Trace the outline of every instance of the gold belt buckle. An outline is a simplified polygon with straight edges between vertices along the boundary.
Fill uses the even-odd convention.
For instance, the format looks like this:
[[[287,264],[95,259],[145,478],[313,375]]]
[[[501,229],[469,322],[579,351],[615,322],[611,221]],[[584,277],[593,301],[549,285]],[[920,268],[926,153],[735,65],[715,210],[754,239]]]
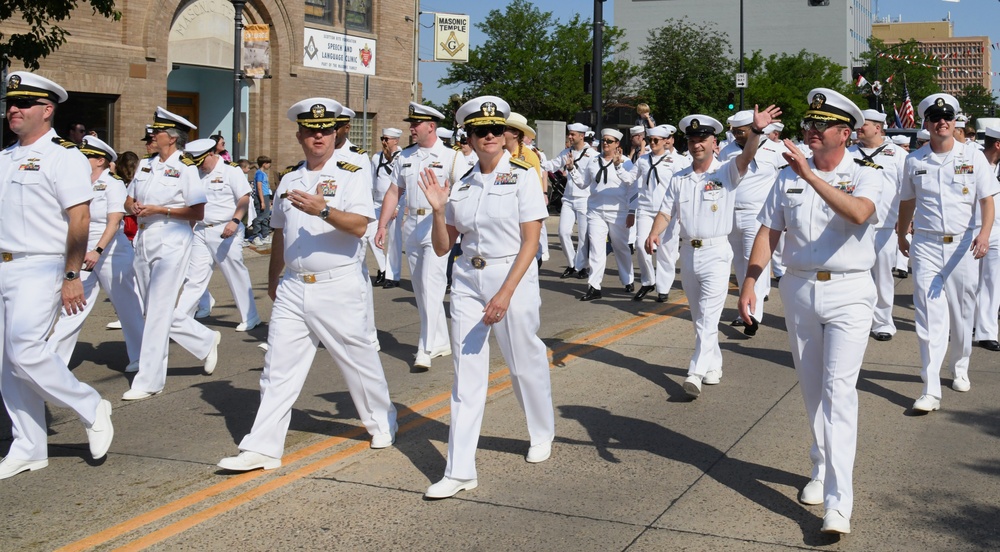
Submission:
[[[831,273],[828,271],[821,271],[816,273],[816,279],[819,281],[829,281],[831,278]]]
[[[701,248],[703,244],[701,239],[694,239],[690,241],[693,248]]]
[[[471,263],[474,268],[479,270],[483,269],[486,265],[486,261],[483,257],[477,256],[472,258],[471,259]]]
[[[140,224],[139,225],[139,229],[145,229],[147,228],[147,224],[146,223],[142,223]]]
[[[306,274],[301,276],[302,279],[304,283],[313,284],[311,283],[316,283],[316,275],[314,274]]]
[[[13,260],[13,254],[8,252],[3,252],[2,255],[3,262],[9,262]]]
[[[943,243],[945,244],[949,244],[953,243],[954,239],[952,236],[943,236]]]
[[[426,214],[426,209],[422,208],[418,208],[416,211],[416,213],[418,216],[422,216]]]

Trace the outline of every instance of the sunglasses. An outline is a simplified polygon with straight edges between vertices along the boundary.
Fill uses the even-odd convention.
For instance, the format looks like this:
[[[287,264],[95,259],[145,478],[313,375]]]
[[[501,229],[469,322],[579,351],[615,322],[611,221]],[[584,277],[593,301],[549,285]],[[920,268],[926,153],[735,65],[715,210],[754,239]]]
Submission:
[[[484,126],[478,126],[473,129],[473,134],[479,138],[484,138],[491,134],[495,137],[501,136],[507,128],[503,125],[486,125]]]
[[[954,114],[936,114],[927,116],[927,120],[933,123],[941,122],[942,120],[947,121],[953,121],[955,118]]]
[[[319,133],[325,136],[329,136],[335,134],[337,129],[333,127],[331,127],[320,129],[309,128],[304,126],[299,126],[304,135],[311,136]]]
[[[613,144],[618,142],[618,140],[610,139],[602,139],[602,143],[607,144]]]
[[[813,120],[803,120],[801,124],[802,131],[814,130],[819,133],[824,133],[829,128],[842,125],[844,123]]]
[[[654,137],[655,138],[650,138],[650,143],[653,144],[657,144],[661,142],[665,142],[667,140],[662,138]]]
[[[8,99],[7,101],[8,107],[12,106],[22,110],[27,109],[39,105],[43,105],[43,102],[37,100],[24,98],[18,98],[14,99]]]

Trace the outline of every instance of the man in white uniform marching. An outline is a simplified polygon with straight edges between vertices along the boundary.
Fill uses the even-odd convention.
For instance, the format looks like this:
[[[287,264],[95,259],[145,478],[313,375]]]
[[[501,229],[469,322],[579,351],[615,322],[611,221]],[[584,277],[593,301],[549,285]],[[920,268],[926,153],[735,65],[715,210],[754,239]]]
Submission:
[[[268,294],[274,301],[268,335],[269,346],[261,379],[261,402],[251,432],[239,443],[240,455],[221,460],[218,467],[233,471],[279,468],[293,405],[304,384],[321,342],[342,372],[364,428],[372,435],[371,448],[378,449],[392,445],[396,430],[396,412],[390,398],[378,352],[367,334],[366,287],[359,260],[362,238],[374,214],[369,180],[360,172],[367,170],[336,159],[334,129],[342,105],[328,98],[309,98],[292,105],[286,116],[299,125],[296,135],[305,155],[304,165],[282,177],[275,194],[271,225],[274,237],[268,276]]]
[[[1000,309],[1000,231],[991,231],[989,250],[981,261],[978,289],[974,338],[980,347],[990,351],[1000,351],[1000,342],[998,342],[998,319],[996,315]],[[1000,180],[1000,128],[989,127],[985,129],[985,146],[983,151],[995,176]],[[997,225],[997,218],[1000,213],[995,207],[994,229]]]
[[[386,247],[384,251],[375,245],[375,237],[378,227],[378,220],[381,216],[383,199],[392,181],[392,164],[401,149],[398,145],[402,132],[399,128],[383,128],[381,139],[382,150],[372,156],[371,167],[373,178],[372,194],[375,207],[376,219],[370,224],[365,237],[378,264],[379,270],[373,284],[375,286],[384,286],[388,281],[399,282],[401,269],[402,210],[397,205],[396,216],[390,218],[387,227]]]
[[[32,73],[17,71],[8,76],[5,114],[10,129],[19,139],[0,153],[0,354],[0,389],[12,426],[13,440],[5,458],[0,463],[0,480],[25,471],[39,470],[48,466],[46,403],[73,410],[85,426],[92,456],[97,459],[105,456],[112,442],[111,404],[89,386],[78,381],[57,354],[44,342],[62,306],[71,315],[83,310],[86,300],[78,272],[84,261],[89,221],[89,202],[93,196],[88,162],[73,143],[60,139],[51,128],[57,105],[69,98],[65,90],[56,83]]]

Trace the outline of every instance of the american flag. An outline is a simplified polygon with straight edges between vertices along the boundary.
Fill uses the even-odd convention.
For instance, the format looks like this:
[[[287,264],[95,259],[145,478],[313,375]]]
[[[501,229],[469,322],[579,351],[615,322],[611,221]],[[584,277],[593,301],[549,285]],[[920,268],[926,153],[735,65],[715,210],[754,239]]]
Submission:
[[[914,112],[908,89],[904,83],[904,99],[899,112],[899,116],[903,128],[915,128],[916,126],[914,118]]]

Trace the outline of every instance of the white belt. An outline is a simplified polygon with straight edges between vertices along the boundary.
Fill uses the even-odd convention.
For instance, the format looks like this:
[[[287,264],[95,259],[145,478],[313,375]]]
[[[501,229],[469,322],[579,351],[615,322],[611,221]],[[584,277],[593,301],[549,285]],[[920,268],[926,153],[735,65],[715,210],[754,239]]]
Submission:
[[[138,228],[141,230],[149,229],[155,226],[166,226],[169,224],[182,225],[190,227],[190,222],[185,220],[169,218],[163,217],[164,218],[155,219],[142,222],[138,224]]]
[[[409,215],[414,217],[419,216],[431,215],[433,211],[430,207],[425,208],[422,207],[418,208],[409,208],[408,211]]]
[[[338,277],[343,273],[345,269],[353,267],[353,264],[346,265],[322,272],[309,273],[297,272],[290,270],[286,270],[286,276],[290,276],[296,280],[309,284],[330,280]]]
[[[705,238],[682,238],[682,243],[690,246],[696,249],[699,248],[707,247],[724,243],[728,244],[728,236],[719,236],[721,237]]]
[[[28,258],[39,257],[49,257],[56,258],[63,257],[63,254],[33,253],[20,253],[2,252],[0,255],[0,261],[7,262]]]
[[[786,273],[805,279],[811,280],[824,281],[839,279],[845,279],[863,276],[870,275],[870,270],[852,271],[805,271],[786,268]]]
[[[510,264],[517,256],[516,254],[512,255],[497,257],[487,257],[479,256],[463,255],[466,261],[474,268],[478,270],[483,270],[487,265],[502,264]]]
[[[944,234],[922,230],[914,230],[914,233],[926,238],[935,243],[951,244],[952,243],[959,242],[967,238],[972,238],[971,230],[966,232],[965,234],[957,235],[952,235]]]

